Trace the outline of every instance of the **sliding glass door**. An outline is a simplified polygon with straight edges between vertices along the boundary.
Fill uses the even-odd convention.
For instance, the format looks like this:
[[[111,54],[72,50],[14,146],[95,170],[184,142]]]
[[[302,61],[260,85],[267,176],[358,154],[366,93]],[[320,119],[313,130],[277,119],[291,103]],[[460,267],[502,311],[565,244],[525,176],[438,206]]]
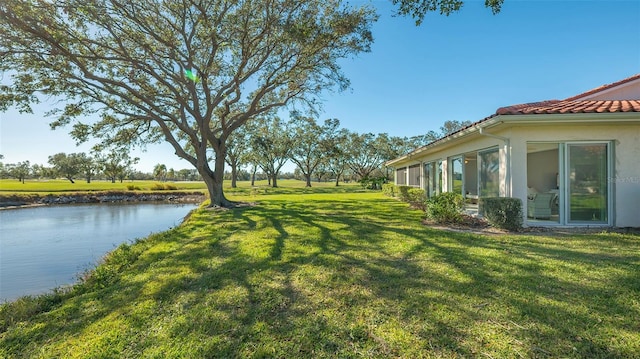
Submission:
[[[527,182],[528,186],[527,215],[529,221],[541,222],[556,222],[560,224],[587,225],[610,225],[611,199],[612,188],[609,180],[612,176],[611,149],[611,142],[570,142],[538,143],[532,142],[527,144]]]
[[[565,216],[563,209],[564,197],[563,192],[564,186],[560,180],[563,176],[564,160],[564,145],[557,142],[531,142],[527,144],[527,202],[525,208],[527,212],[527,216],[528,220],[533,220],[537,222],[549,223],[553,222],[558,223],[563,223]]]
[[[566,178],[568,199],[567,201],[568,223],[599,223],[606,224],[609,219],[609,147],[607,143],[569,143],[566,148],[567,168]]]
[[[478,153],[479,163],[478,169],[479,185],[479,197],[500,197],[499,160],[499,151],[497,147],[492,149],[486,150]]]

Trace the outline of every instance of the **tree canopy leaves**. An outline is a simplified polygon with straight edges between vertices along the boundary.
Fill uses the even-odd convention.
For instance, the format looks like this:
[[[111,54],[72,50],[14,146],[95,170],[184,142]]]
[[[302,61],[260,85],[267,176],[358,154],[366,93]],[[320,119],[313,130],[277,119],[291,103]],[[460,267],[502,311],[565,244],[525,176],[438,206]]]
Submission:
[[[416,22],[416,25],[420,25],[424,20],[427,13],[432,12],[438,12],[439,14],[447,16],[460,10],[464,6],[464,1],[460,0],[391,0],[393,4],[398,6],[398,14],[405,16],[410,16],[414,18]],[[504,0],[485,0],[485,7],[490,8],[495,15],[500,12]]]
[[[294,101],[313,106],[317,95],[325,88],[345,89],[349,84],[336,61],[370,49],[373,40],[369,26],[377,17],[370,7],[348,7],[338,0],[293,1],[171,0],[130,1],[126,0],[63,0],[54,2],[43,0],[3,0],[0,5],[0,72],[11,73],[12,84],[0,86],[0,111],[12,106],[28,112],[41,94],[63,100],[63,106],[52,113],[56,118],[51,127],[72,125],[72,137],[81,142],[93,137],[101,139],[104,146],[128,146],[160,141],[169,141],[177,155],[193,165],[207,182],[213,206],[228,204],[222,192],[226,138],[251,119],[271,112]],[[207,152],[210,148],[216,153],[214,169],[209,166]]]

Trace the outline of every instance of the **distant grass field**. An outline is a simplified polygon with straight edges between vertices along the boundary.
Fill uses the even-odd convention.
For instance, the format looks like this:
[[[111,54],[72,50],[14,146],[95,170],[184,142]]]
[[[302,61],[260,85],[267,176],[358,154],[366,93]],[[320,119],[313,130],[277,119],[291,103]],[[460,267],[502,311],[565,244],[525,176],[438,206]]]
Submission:
[[[132,186],[140,188],[140,190],[150,190],[154,185],[159,183],[175,185],[180,190],[206,190],[205,182],[170,182],[148,181],[128,181],[112,183],[109,181],[92,181],[90,184],[78,179],[74,184],[67,180],[27,180],[24,184],[16,180],[4,179],[0,181],[0,194],[20,193],[31,194],[40,193],[82,192],[103,191],[128,191],[127,186]]]
[[[112,183],[109,181],[92,181],[90,184],[78,179],[74,184],[67,180],[27,180],[24,184],[14,179],[2,179],[0,182],[0,194],[8,195],[11,194],[38,194],[83,192],[104,191],[127,191],[129,185],[140,191],[152,191],[154,186],[158,184],[168,184],[174,186],[180,191],[193,190],[206,191],[206,186],[204,182],[186,182],[182,181],[170,182],[148,181],[128,181]],[[279,180],[278,183],[283,188],[279,192],[293,191],[304,187],[306,182],[295,180]],[[225,181],[225,187],[227,191],[249,194],[251,187],[250,181],[238,181],[238,189],[231,189],[231,181]],[[312,182],[313,188],[325,188],[331,191],[335,186],[335,182]],[[264,192],[268,193],[270,188],[265,180],[263,181],[256,181],[255,188],[262,188]],[[344,187],[349,188],[358,184],[341,184],[340,188]]]
[[[377,358],[635,358],[640,352],[640,237],[632,234],[518,235],[487,236],[437,230],[421,225],[422,213],[377,192],[364,191],[355,186],[303,188],[282,183],[282,189],[242,187],[228,191],[230,199],[256,203],[252,206],[225,210],[197,209],[182,226],[131,245],[124,245],[113,251],[85,282],[68,293],[59,292],[34,298],[26,298],[0,306],[0,358]]]

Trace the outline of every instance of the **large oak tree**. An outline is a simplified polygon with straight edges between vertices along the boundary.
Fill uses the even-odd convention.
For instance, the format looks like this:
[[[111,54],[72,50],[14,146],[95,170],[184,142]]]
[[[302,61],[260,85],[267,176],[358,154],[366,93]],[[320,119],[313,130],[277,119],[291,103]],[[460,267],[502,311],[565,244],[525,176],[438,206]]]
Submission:
[[[231,169],[231,188],[237,188],[238,173],[241,166],[246,164],[250,156],[251,146],[249,129],[245,126],[236,130],[227,140],[227,145],[226,162]]]
[[[436,12],[442,15],[448,16],[453,13],[460,11],[464,4],[464,0],[390,0],[393,4],[397,5],[399,14],[401,15],[414,17],[416,25],[420,25],[423,21],[426,15],[430,12]],[[493,13],[494,14],[500,13],[504,0],[485,0],[485,7],[490,8]]]
[[[267,176],[272,187],[278,187],[277,180],[281,170],[288,160],[293,146],[293,137],[288,123],[275,116],[257,119],[256,123],[251,125],[251,157]]]
[[[73,179],[77,175],[82,172],[81,165],[81,159],[79,154],[77,153],[68,154],[64,153],[58,153],[54,155],[48,157],[48,163],[52,165],[57,175],[60,175],[67,179],[72,183],[75,183]]]
[[[212,206],[230,206],[222,191],[227,138],[237,129],[252,119],[295,101],[310,104],[323,89],[348,87],[348,81],[341,72],[338,60],[369,50],[372,42],[370,27],[377,15],[368,7],[350,7],[337,0],[245,0],[154,0],[140,1],[118,0],[3,0],[0,4],[0,72],[11,75],[11,84],[0,86],[0,112],[13,105],[24,111],[30,111],[30,104],[37,101],[39,95],[53,96],[64,104],[55,114],[54,127],[72,125],[72,137],[81,142],[93,137],[100,139],[105,146],[136,145],[161,141],[169,141],[177,155],[193,165],[207,184]],[[207,155],[212,149],[215,156],[212,169]]]
[[[335,139],[333,137],[337,131],[339,126],[339,121],[336,119],[326,119],[323,125],[319,125],[313,118],[301,116],[300,114],[294,113],[290,121],[291,127],[292,146],[289,154],[289,158],[298,168],[302,173],[306,181],[306,187],[311,187],[311,178],[313,174],[320,165],[327,160],[332,153],[335,146]]]

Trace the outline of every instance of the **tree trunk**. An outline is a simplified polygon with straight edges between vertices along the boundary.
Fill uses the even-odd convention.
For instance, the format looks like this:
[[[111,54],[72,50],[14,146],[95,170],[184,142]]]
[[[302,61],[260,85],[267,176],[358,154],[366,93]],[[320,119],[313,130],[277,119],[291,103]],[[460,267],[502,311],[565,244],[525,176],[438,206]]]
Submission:
[[[233,206],[233,203],[225,198],[223,191],[224,171],[225,161],[223,153],[219,153],[216,149],[215,164],[213,173],[207,168],[198,169],[205,183],[206,183],[210,199],[210,207],[223,207],[228,208]],[[224,153],[224,150],[219,151]]]
[[[215,180],[215,176],[209,176],[202,174],[203,179],[207,187],[210,199],[210,207],[224,207],[227,201],[223,194],[222,183]]]
[[[73,185],[75,183],[73,179],[71,177],[67,177],[67,178]]]
[[[277,175],[274,174],[273,177],[272,182],[272,186],[273,188],[277,188],[278,187],[277,182]]]
[[[255,184],[255,179],[257,170],[257,166],[254,166],[253,168],[251,180],[251,186],[253,187]]]
[[[231,165],[231,187],[233,188],[237,188],[237,165]]]
[[[305,174],[306,182],[306,187],[312,187],[311,182],[311,174],[309,173],[310,174]]]
[[[336,177],[336,179],[335,186],[338,187],[339,185],[339,181],[340,175],[339,173]]]

